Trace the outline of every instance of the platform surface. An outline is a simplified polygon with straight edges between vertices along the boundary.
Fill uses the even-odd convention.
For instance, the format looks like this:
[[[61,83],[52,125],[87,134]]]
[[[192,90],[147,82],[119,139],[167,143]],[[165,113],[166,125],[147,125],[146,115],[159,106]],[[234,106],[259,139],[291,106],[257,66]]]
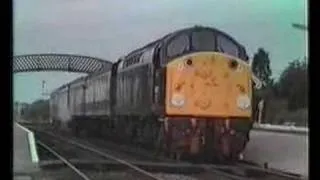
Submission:
[[[309,135],[280,133],[275,132],[255,131],[255,130],[250,133],[250,141],[246,148],[245,159],[253,161],[262,164],[265,162],[268,162],[270,167],[277,169],[288,171],[294,173],[300,174],[307,177],[309,176],[309,160],[309,149],[308,151],[309,145],[308,136]]]
[[[27,131],[15,122],[13,125],[13,137],[14,141],[13,146],[14,157],[13,158],[13,169],[14,174],[27,174],[32,173],[38,171],[38,164],[34,159],[32,156],[32,149],[30,146],[30,144],[28,136],[28,131]]]

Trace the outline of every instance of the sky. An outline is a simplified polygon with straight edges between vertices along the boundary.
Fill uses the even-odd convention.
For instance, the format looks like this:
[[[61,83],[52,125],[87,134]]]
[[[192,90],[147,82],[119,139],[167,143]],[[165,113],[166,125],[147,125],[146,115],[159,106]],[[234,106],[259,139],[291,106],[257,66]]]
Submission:
[[[14,55],[19,55],[41,53],[62,53],[92,56],[112,61],[166,34],[179,29],[196,25],[200,25],[214,27],[229,34],[246,47],[251,58],[259,47],[263,47],[269,54],[273,76],[277,77],[290,61],[305,56],[306,52],[306,37],[305,32],[292,28],[291,23],[307,24],[306,0],[185,0],[163,0],[159,1],[141,0],[129,1],[125,0],[15,0],[13,4]],[[32,102],[42,97],[42,81],[46,81],[46,91],[50,92],[56,88],[84,74],[61,72],[34,72],[30,73],[20,73],[14,74],[13,85],[14,101]]]

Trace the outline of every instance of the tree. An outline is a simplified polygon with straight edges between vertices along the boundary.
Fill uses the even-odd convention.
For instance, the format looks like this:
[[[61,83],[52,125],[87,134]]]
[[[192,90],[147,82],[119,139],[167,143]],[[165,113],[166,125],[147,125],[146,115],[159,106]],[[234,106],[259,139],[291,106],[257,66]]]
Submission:
[[[260,100],[264,99],[265,100],[267,100],[269,95],[271,95],[273,84],[274,84],[273,79],[271,79],[272,72],[270,66],[270,61],[268,52],[267,52],[262,48],[258,48],[258,52],[254,54],[252,65],[252,70],[256,77],[260,79],[264,84],[263,88],[260,90],[253,91],[253,111],[256,117],[257,115],[257,106]],[[266,106],[265,105],[263,116],[264,118],[265,114]],[[264,102],[267,103],[266,101]]]
[[[307,62],[305,61],[294,60],[294,61],[289,63],[288,67],[284,70],[280,77],[278,84],[279,94],[282,97],[287,99],[288,101],[288,106],[289,110],[296,110],[300,108],[307,108],[308,104],[308,73]]]
[[[42,119],[48,119],[49,117],[49,101],[47,100],[38,100],[34,102],[25,110],[25,113],[24,118],[28,120],[34,120],[39,118]]]
[[[257,53],[254,54],[252,65],[252,69],[254,74],[262,81],[268,85],[273,82],[271,78],[272,72],[270,66],[270,61],[268,52],[266,52],[263,48],[259,48],[257,52]]]

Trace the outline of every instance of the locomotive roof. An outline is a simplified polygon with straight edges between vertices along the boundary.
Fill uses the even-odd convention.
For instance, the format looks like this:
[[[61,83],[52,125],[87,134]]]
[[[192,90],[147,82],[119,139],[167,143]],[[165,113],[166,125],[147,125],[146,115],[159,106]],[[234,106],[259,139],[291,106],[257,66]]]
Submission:
[[[161,44],[162,43],[167,41],[181,33],[186,33],[198,30],[206,30],[214,32],[216,34],[220,34],[224,36],[232,41],[240,47],[244,49],[245,50],[244,46],[241,44],[228,34],[224,32],[212,27],[198,26],[195,26],[186,28],[178,30],[177,30],[162,37],[146,45],[131,52],[124,56],[124,58],[126,58],[144,50],[148,48],[154,47]],[[95,73],[82,77],[76,79],[68,83],[63,85],[52,92],[52,94],[53,94],[63,89],[69,85],[73,84],[86,79],[93,76],[98,75],[105,72],[110,70],[110,68],[107,69],[96,73]],[[118,63],[123,60],[121,59],[120,59],[114,63]]]
[[[194,26],[192,27],[185,28],[183,29],[177,30],[164,36],[163,37],[152,42],[142,47],[131,52],[125,56],[125,58],[139,52],[151,47],[153,47],[157,45],[167,41],[173,37],[177,36],[178,34],[191,32],[197,30],[206,30],[214,32],[216,34],[220,34],[226,37],[242,48],[244,49],[244,46],[241,44],[228,34],[215,28],[202,26]]]
[[[66,84],[68,85],[66,86],[71,85],[85,80],[89,75],[85,75],[87,76],[82,76]]]
[[[68,84],[65,84],[52,91],[51,95],[58,93],[58,92],[67,87]]]
[[[51,94],[54,94],[58,92],[72,84],[76,83],[85,79],[87,76],[82,76],[72,81],[65,84],[64,84],[53,91],[52,92]]]
[[[82,76],[72,81],[65,84],[64,84],[53,91],[52,92],[51,94],[54,94],[70,85],[71,85],[80,81],[84,81],[86,78],[101,74],[101,73],[111,70],[112,66],[113,63],[109,61],[104,61],[109,64],[111,65],[109,66],[107,66],[104,70],[94,73],[84,76]]]
[[[82,76],[72,81],[65,84],[64,84],[53,91],[51,94],[54,94],[71,85],[79,82],[84,81],[88,78],[95,76],[97,76],[103,73],[107,72],[111,70],[111,68],[108,68],[108,69],[94,73],[84,76]]]
[[[111,71],[111,68],[106,68],[108,69],[105,69],[101,71],[90,74],[84,77],[84,78],[88,79],[86,78],[89,78],[101,75],[101,74]]]

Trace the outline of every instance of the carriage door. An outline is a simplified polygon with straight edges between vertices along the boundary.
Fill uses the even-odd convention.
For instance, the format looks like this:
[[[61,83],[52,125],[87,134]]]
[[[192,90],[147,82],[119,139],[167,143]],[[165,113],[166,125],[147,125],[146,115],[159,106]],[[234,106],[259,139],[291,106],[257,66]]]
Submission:
[[[87,90],[86,84],[83,84],[81,88],[82,88],[82,103],[81,101],[82,107],[82,115],[85,116],[86,114],[86,88]]]
[[[155,110],[157,113],[158,114],[162,114],[164,110],[164,94],[165,90],[164,88],[165,72],[165,68],[161,68],[160,61],[160,50],[159,48],[155,48],[153,59],[154,69],[153,78],[154,76],[153,91],[153,103],[155,106]]]

